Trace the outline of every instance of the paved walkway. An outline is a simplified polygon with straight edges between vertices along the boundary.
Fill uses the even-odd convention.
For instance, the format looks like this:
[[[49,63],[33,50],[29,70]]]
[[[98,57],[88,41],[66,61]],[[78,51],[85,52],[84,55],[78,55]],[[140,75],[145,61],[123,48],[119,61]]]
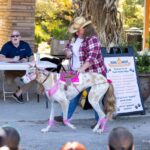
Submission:
[[[93,133],[90,127],[95,121],[94,118],[94,114],[92,110],[82,110],[79,106],[77,109],[73,117],[72,121],[77,128],[77,130],[72,130],[65,126],[61,123],[56,123],[56,126],[52,128],[50,132],[44,134],[39,131],[46,126],[49,114],[49,109],[46,109],[45,104],[45,98],[41,96],[41,100],[38,104],[36,100],[36,95],[30,93],[30,101],[23,104],[19,104],[15,102],[12,98],[8,98],[6,102],[4,102],[0,94],[0,111],[1,109],[0,118],[0,125],[3,126],[7,126],[7,125],[15,127],[19,132],[21,136],[21,147],[25,150],[59,150],[62,144],[68,141],[72,141],[76,140],[86,145],[87,150],[106,150],[107,141],[108,135],[111,129],[118,126],[123,126],[129,129],[133,134],[135,138],[136,150],[150,150],[150,98],[146,104],[146,115],[139,115],[124,117],[119,117],[115,120],[108,122],[108,131],[101,135]],[[61,112],[60,106],[56,103],[57,110],[55,115],[59,115]]]
[[[23,104],[19,104],[15,102],[12,98],[7,98],[6,102],[3,101],[2,93],[0,91],[0,111],[1,109],[0,118],[0,126],[12,126],[16,128],[19,132],[21,136],[21,147],[25,150],[59,150],[62,145],[63,144],[68,141],[78,141],[84,144],[87,148],[87,150],[106,150],[107,142],[108,135],[111,129],[118,126],[123,126],[129,129],[133,134],[135,138],[136,150],[150,150],[150,98],[146,101],[145,105],[146,111],[146,115],[138,115],[130,116],[118,117],[114,120],[108,123],[108,131],[101,135],[93,133],[90,127],[92,125],[95,123],[94,114],[92,110],[83,110],[79,107],[77,108],[72,121],[77,128],[77,130],[72,130],[65,126],[61,123],[56,123],[56,126],[51,129],[51,131],[45,134],[41,133],[40,130],[47,125],[47,121],[49,116],[49,109],[46,109],[45,101],[45,97],[43,96],[38,104],[37,101],[35,92],[34,87],[30,91],[30,101]],[[60,115],[61,111],[60,107],[56,102],[56,115]]]

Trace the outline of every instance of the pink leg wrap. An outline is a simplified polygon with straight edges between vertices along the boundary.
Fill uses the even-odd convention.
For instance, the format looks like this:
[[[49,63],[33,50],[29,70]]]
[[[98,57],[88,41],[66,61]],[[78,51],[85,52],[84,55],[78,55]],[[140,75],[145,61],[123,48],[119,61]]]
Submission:
[[[104,131],[106,128],[106,124],[108,120],[107,118],[102,118],[101,120],[101,124],[100,128]]]
[[[99,125],[102,130],[105,130],[106,126],[106,124],[108,120],[107,118],[103,118],[99,119],[98,123]]]
[[[102,123],[102,119],[99,119],[98,121],[99,127]]]
[[[55,122],[53,121],[55,120],[49,120],[48,123],[48,125],[53,126]]]

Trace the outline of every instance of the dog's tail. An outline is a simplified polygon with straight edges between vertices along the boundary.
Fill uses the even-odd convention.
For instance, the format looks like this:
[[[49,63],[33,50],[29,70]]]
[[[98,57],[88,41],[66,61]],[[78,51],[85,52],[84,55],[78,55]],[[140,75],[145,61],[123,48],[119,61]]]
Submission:
[[[104,100],[104,110],[106,114],[107,114],[109,119],[112,119],[112,115],[114,111],[115,113],[116,102],[116,98],[115,98],[113,85],[110,83],[109,82],[109,87],[105,95]]]

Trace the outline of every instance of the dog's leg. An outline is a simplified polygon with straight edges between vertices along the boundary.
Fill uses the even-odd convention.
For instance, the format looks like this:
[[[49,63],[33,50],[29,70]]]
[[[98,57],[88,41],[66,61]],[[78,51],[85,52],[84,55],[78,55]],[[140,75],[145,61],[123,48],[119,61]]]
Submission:
[[[91,89],[89,93],[88,100],[89,98],[89,103],[91,104],[93,108],[97,113],[99,117],[99,120],[93,130],[93,132],[97,132],[102,133],[104,131],[104,127],[101,129],[100,127],[104,121],[103,122],[103,118],[105,118],[105,115],[101,108],[99,104],[99,101],[102,100],[103,97],[107,90],[109,86],[107,82],[106,84],[95,85],[91,87]]]
[[[68,112],[69,104],[69,100],[67,99],[64,91],[59,89],[59,91],[57,91],[57,93],[52,97],[59,103],[60,103],[62,109],[63,115],[63,120],[64,124],[73,129],[75,129],[75,126],[69,122],[68,117]]]
[[[41,132],[45,132],[44,133],[49,131],[50,129],[54,124],[54,105],[55,105],[53,100],[50,100],[51,104],[50,116],[49,119],[47,127],[42,129]]]
[[[68,112],[69,104],[69,100],[65,99],[63,100],[61,100],[60,103],[62,108],[63,114],[63,121],[65,125],[73,129],[77,129],[76,128],[73,124],[71,124],[68,118]]]

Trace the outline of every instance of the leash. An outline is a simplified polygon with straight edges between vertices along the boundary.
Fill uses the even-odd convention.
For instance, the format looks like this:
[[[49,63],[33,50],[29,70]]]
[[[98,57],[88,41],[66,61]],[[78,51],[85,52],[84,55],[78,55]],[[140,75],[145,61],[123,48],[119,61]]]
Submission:
[[[79,94],[80,92],[78,89],[75,84],[73,84],[74,88],[78,91]]]
[[[49,74],[48,74],[42,83],[39,84],[44,84],[48,78],[49,76]],[[45,75],[45,74],[44,73],[44,75]]]

